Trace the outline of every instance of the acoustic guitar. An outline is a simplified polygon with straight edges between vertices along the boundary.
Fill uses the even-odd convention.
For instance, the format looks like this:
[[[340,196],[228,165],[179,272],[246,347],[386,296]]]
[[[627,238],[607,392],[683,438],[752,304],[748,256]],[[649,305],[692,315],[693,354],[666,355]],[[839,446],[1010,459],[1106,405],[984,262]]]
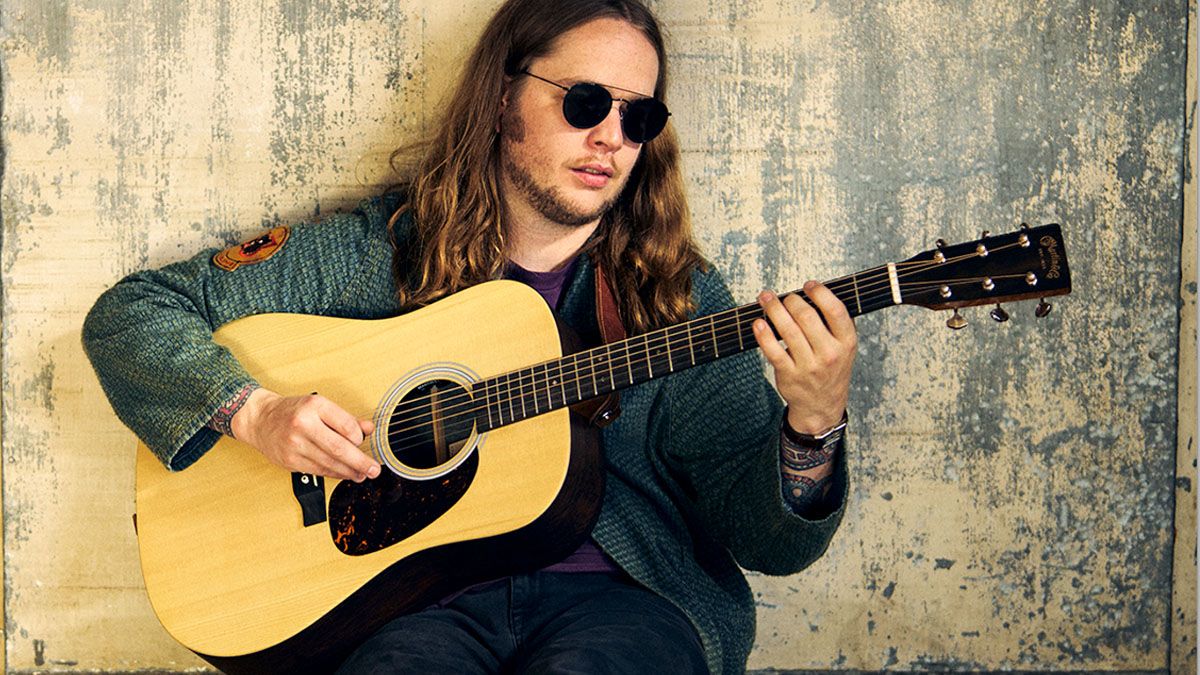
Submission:
[[[745,305],[579,352],[563,345],[555,317],[535,290],[514,281],[495,281],[478,285],[411,313],[385,320],[354,320],[290,314],[255,315],[225,325],[214,334],[264,386],[279,392],[319,392],[357,415],[372,410],[377,430],[363,445],[382,462],[381,477],[360,484],[286,472],[249,446],[225,437],[185,472],[169,473],[143,444],[137,450],[136,481],[137,534],[146,589],[159,621],[178,642],[226,672],[318,672],[332,670],[360,642],[398,614],[417,610],[467,584],[551,565],[577,548],[595,523],[604,486],[597,431],[568,410],[581,402],[756,347],[751,325],[763,312],[757,304]],[[996,304],[991,317],[1007,321],[1001,301],[1041,298],[1037,315],[1050,311],[1044,298],[1070,292],[1070,279],[1060,226],[1046,225],[936,249],[827,282],[854,317],[900,303],[954,311],[948,325],[962,327],[959,307]]]

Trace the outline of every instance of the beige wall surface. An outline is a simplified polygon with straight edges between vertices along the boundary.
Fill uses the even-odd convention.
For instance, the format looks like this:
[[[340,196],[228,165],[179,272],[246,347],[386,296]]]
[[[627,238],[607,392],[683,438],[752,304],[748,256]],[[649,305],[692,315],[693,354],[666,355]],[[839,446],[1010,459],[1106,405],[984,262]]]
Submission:
[[[983,310],[966,311],[969,329],[952,333],[941,315],[908,306],[859,318],[861,348],[852,394],[851,497],[844,523],[826,556],[804,572],[784,579],[752,575],[760,617],[751,669],[1133,671],[1195,668],[1195,572],[1195,541],[1175,549],[1174,527],[1195,528],[1194,395],[1177,374],[1195,372],[1195,266],[1181,266],[1185,128],[1194,128],[1194,94],[1185,106],[1187,2],[1096,3],[1066,0],[827,2],[681,0],[653,3],[668,29],[673,79],[669,100],[683,145],[691,206],[704,250],[747,302],[760,287],[788,288],[914,255],[942,237],[951,242],[1046,222],[1063,223],[1075,287],[1045,319],[1034,319],[1032,302],[1010,306],[1011,322],[994,324]],[[79,345],[80,323],[95,297],[125,274],[247,238],[267,226],[306,220],[349,207],[389,182],[388,151],[425,130],[467,47],[497,3],[402,2],[9,0],[0,11],[2,58],[3,473],[5,664],[12,671],[183,670],[204,665],[172,642],[155,620],[141,586],[133,528],[133,437],[113,416]]]

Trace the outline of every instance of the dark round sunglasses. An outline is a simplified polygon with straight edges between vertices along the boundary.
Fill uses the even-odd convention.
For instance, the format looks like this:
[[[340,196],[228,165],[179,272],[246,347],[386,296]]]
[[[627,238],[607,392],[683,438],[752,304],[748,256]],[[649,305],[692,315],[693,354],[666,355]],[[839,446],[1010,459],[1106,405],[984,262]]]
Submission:
[[[649,142],[662,132],[670,113],[664,103],[654,98],[629,99],[612,96],[604,86],[594,83],[578,83],[569,87],[536,75],[525,69],[519,72],[566,91],[563,101],[563,115],[567,122],[577,129],[589,129],[599,125],[608,115],[615,100],[625,104],[620,108],[621,126],[624,135],[631,141],[639,144]]]

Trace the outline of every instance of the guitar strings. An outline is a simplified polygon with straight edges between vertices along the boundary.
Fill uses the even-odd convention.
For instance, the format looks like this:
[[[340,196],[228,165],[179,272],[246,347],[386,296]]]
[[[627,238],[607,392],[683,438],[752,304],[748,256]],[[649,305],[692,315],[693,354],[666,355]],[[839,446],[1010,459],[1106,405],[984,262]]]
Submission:
[[[580,363],[586,355],[589,364],[588,368],[593,379],[593,396],[597,395],[595,378],[597,370],[593,362],[599,351],[608,348],[613,353],[608,356],[610,361],[615,360],[622,349],[628,361],[628,366],[650,364],[650,370],[652,374],[654,358],[662,359],[663,351],[655,355],[647,355],[645,359],[636,361],[627,358],[632,349],[644,350],[657,349],[665,346],[669,364],[673,361],[674,351],[681,351],[685,342],[690,343],[691,330],[688,331],[688,338],[684,339],[668,334],[672,327],[648,334],[643,344],[637,347],[626,342],[624,347],[616,351],[611,349],[612,345],[605,345],[561,358],[543,362],[547,364],[559,362],[558,375],[565,374],[569,368],[573,368],[576,378],[564,380],[559,386],[564,392],[568,385],[575,384],[578,395],[586,401],[579,383],[588,376],[580,367]],[[503,421],[503,405],[508,404],[511,417],[515,417],[515,408],[514,401],[520,401],[522,405],[522,415],[528,416],[524,404],[524,399],[532,395],[536,404],[536,393],[539,389],[533,379],[533,369],[542,364],[535,364],[519,371],[490,378],[484,382],[508,375],[517,375],[518,382],[515,389],[510,382],[506,386],[496,382],[497,388],[507,386],[508,398],[499,398],[493,402],[482,402],[483,407],[477,406],[466,410],[456,409],[452,405],[443,411],[447,422],[468,414],[474,420],[474,414],[490,404],[495,406]],[[715,333],[718,323],[722,324],[722,329],[730,327],[730,318],[735,326],[742,323],[746,317],[741,316],[742,310],[751,309],[757,312],[760,308],[754,305],[746,305],[710,315],[709,316],[710,330]],[[983,277],[965,279],[921,282],[924,286],[911,282],[900,284],[910,292],[928,290],[949,283],[956,285],[984,280]],[[423,407],[423,403],[428,397],[410,400],[406,409],[398,407],[393,410],[393,416],[400,415],[398,423],[412,421],[406,413],[416,412],[415,408]],[[955,258],[948,259],[944,262],[917,261],[910,266],[922,265],[926,268],[944,265],[977,256],[975,252]],[[891,304],[890,292],[868,297],[867,304],[875,305],[877,301],[883,301],[868,312]],[[469,405],[476,402],[476,398],[469,391],[463,394],[446,399],[445,403],[450,404],[460,402]],[[394,440],[392,436],[429,425],[427,421],[421,421],[414,427],[404,427],[389,431],[389,441]],[[530,371],[530,381],[527,385],[520,375],[521,371]],[[1017,278],[1024,275],[993,276],[992,279]],[[890,286],[890,281],[874,287],[868,286],[868,293],[881,286]],[[831,289],[847,276],[827,283]],[[416,418],[431,416],[432,412],[421,412]],[[550,403],[552,398],[549,388],[547,388],[547,402]],[[657,338],[665,344],[653,344],[653,338]],[[574,363],[569,366],[564,362],[570,357]],[[547,368],[543,372],[548,376],[551,370]],[[1006,247],[996,247],[991,250],[1001,250]],[[488,386],[483,389],[486,398]],[[744,328],[738,333],[744,336]],[[713,318],[721,316],[719,322]],[[702,321],[705,317],[693,321]],[[868,269],[864,274],[873,271]],[[922,270],[913,270],[914,273]],[[910,276],[910,273],[901,276]],[[540,414],[539,410],[534,414]]]
[[[508,404],[511,421],[515,421],[516,413],[514,401],[520,401],[522,418],[528,417],[525,399],[532,396],[535,407],[535,415],[541,413],[537,406],[537,393],[540,389],[534,379],[534,368],[541,364],[534,365],[507,375],[517,375],[517,386],[513,389],[511,381],[505,385],[496,382],[497,388],[507,387],[507,398],[498,398],[494,403],[489,400],[481,401],[483,407],[477,406],[465,410],[448,407],[444,412],[447,421],[455,421],[465,415],[470,415],[474,420],[474,414],[490,405],[495,406],[503,424],[503,405]],[[623,351],[627,360],[626,367],[630,368],[634,365],[650,364],[650,377],[653,377],[653,361],[657,358],[660,362],[663,354],[662,350],[656,355],[647,354],[646,359],[634,361],[628,357],[632,349],[647,350],[665,346],[669,366],[674,373],[674,369],[671,365],[676,351],[682,352],[683,343],[688,341],[690,353],[692,342],[690,338],[691,330],[688,331],[688,339],[683,339],[669,335],[667,330],[655,331],[661,335],[648,334],[647,339],[639,348],[627,343],[619,350],[608,349],[612,353],[607,356],[612,372],[612,361],[617,360],[617,354]],[[585,355],[589,364],[588,369],[593,380],[593,396],[599,395],[596,377],[597,371],[594,361],[599,351],[613,345],[603,345],[596,348],[558,359],[545,362],[550,363],[559,362],[558,375],[565,374],[569,368],[573,368],[576,378],[564,380],[558,387],[565,393],[566,387],[574,383],[580,400],[585,400],[589,397],[583,395],[580,382],[589,376],[579,365]],[[710,330],[715,334],[717,322],[713,317],[722,316],[721,323],[723,328],[729,328],[729,319],[733,320],[735,325],[741,324],[745,317],[740,316],[743,309],[752,309],[756,311],[760,309],[752,304],[717,313],[709,316]],[[902,284],[910,292],[928,290],[946,284],[938,281],[925,281],[923,287],[911,282]],[[892,303],[888,294],[868,297],[868,304],[875,305],[875,301],[883,301],[868,311],[873,311]],[[476,398],[469,391],[463,394],[447,399],[445,403],[458,402],[468,405],[476,402]],[[428,421],[419,421],[415,427],[402,427],[389,432],[389,441],[394,440],[391,436],[427,426]],[[407,413],[417,412],[412,408],[420,408],[425,398],[410,400],[411,405],[403,411]],[[410,415],[401,414],[401,407],[393,410],[393,415],[400,414],[399,423],[413,421]],[[977,281],[982,281],[984,277],[961,279],[950,282],[954,284],[971,283]],[[546,386],[547,404],[552,404],[552,392]],[[1017,278],[1024,275],[993,276],[992,279]],[[530,382],[526,385],[521,371],[529,371]],[[978,254],[968,254],[956,259],[951,259],[946,262],[955,262]],[[659,337],[665,344],[661,345],[653,344],[650,338]],[[432,416],[432,411],[419,413],[417,419]],[[574,363],[569,366],[565,363],[565,358],[571,358]],[[483,391],[486,399],[490,399],[486,385]],[[738,337],[743,338],[745,331],[744,326],[739,332]],[[925,267],[947,264],[934,262]],[[550,375],[550,368],[545,368],[544,375]],[[496,377],[503,377],[507,374],[503,374]],[[992,250],[1000,250],[999,246]],[[746,351],[744,347],[738,351]],[[486,382],[497,378],[489,378]],[[831,285],[840,280],[834,280]],[[703,317],[694,321],[701,321]],[[726,334],[725,338],[732,337]]]
[[[568,369],[564,361],[569,358],[574,361],[573,367],[578,369],[580,360],[586,355],[590,364],[601,349],[611,351],[610,357],[615,357],[621,352],[612,350],[615,344],[627,344],[623,348],[626,355],[633,349],[659,349],[665,346],[668,360],[672,362],[677,347],[682,351],[683,342],[691,342],[692,330],[678,331],[679,326],[673,326],[646,334],[642,346],[635,347],[627,341],[606,345],[532,365],[521,370],[530,371],[544,364],[560,362],[558,374],[563,374]],[[855,305],[870,307],[859,314],[864,314],[891,304],[890,281],[886,273],[886,266],[880,266],[846,277],[841,277],[827,282],[826,286],[835,292],[854,286],[861,274],[872,282],[858,287],[859,297]],[[723,329],[729,327],[729,318],[737,325],[745,319],[739,313],[745,309],[760,310],[756,305],[744,305],[696,319],[681,325],[696,324],[707,318],[710,324],[709,331],[715,332],[719,323]],[[942,266],[979,256],[973,252],[943,262],[931,261],[911,261],[897,264],[897,266],[915,267],[920,265],[924,269],[916,269],[907,274],[899,274],[897,278],[903,278],[931,267]],[[424,407],[428,397],[421,397],[405,402],[393,409],[393,414],[416,411],[416,409]],[[446,399],[445,403],[463,401],[474,401],[474,397],[469,393]],[[928,287],[914,288],[911,282],[899,285],[910,292],[928,290]],[[577,384],[585,376],[581,374],[577,379],[564,381],[560,386],[564,387],[569,384]],[[524,390],[525,385],[518,383],[519,391],[516,397],[523,397],[527,395]],[[634,366],[654,361],[654,357],[648,356],[645,361],[633,361]],[[688,333],[682,338],[668,334],[672,330]],[[889,290],[878,296],[869,295],[880,288]],[[996,247],[992,251],[998,251],[1020,244],[1013,244]],[[499,399],[495,404],[500,406],[515,399]],[[492,379],[521,373],[513,370],[513,373],[502,374],[488,379]],[[925,282],[934,286],[943,285],[947,282]],[[864,291],[868,296],[866,302],[861,302],[861,295]],[[948,282],[954,284],[967,283],[960,280]],[[875,305],[875,300],[883,300],[882,304]],[[722,317],[718,322],[714,317]],[[549,374],[547,367],[543,372]],[[596,369],[591,366],[593,374]],[[536,389],[531,382],[530,386]]]
[[[517,395],[499,399],[493,404],[500,407],[507,403],[511,405],[512,401],[524,398],[537,390],[536,386],[532,381],[528,386],[521,382],[520,372],[529,371],[532,378],[534,369],[544,364],[559,362],[558,374],[564,374],[568,368],[564,360],[570,358],[574,363],[570,366],[576,369],[578,377],[564,381],[561,385],[553,385],[564,388],[570,384],[575,384],[578,392],[582,397],[582,391],[578,385],[583,378],[588,377],[579,368],[582,357],[586,356],[588,361],[591,365],[601,349],[609,351],[608,357],[610,361],[617,358],[621,351],[612,349],[614,345],[610,344],[598,347],[526,367],[520,371],[500,375],[488,380],[494,379],[508,375],[518,375]],[[626,341],[616,344],[626,344],[622,349],[627,359],[631,349],[639,349],[644,350],[666,348],[665,353],[669,364],[673,363],[675,351],[683,351],[683,344],[687,342],[691,352],[692,336],[692,329],[686,330],[687,335],[682,338],[669,335],[670,331],[679,328],[674,326],[647,334],[641,346],[635,347]],[[759,310],[755,305],[745,305],[697,319],[682,325],[694,324],[708,318],[710,323],[709,331],[715,334],[718,323],[722,324],[721,329],[729,328],[729,319],[733,319],[734,325],[740,324],[744,319],[739,312],[745,309]],[[414,412],[418,409],[423,407],[427,397],[409,400],[406,407],[402,404],[393,409],[393,415],[408,412]],[[889,304],[891,299],[889,292],[878,296],[868,296],[867,304],[872,307],[866,311],[874,311]],[[922,265],[926,267],[939,266],[978,256],[975,252],[955,258],[949,259],[945,262],[927,261],[916,261],[907,264],[913,266]],[[918,287],[911,282],[899,284],[910,292],[927,290],[941,285],[945,285],[946,281],[925,281],[926,286]],[[472,402],[476,399],[469,391],[464,394],[445,399],[445,403],[449,404],[461,401]],[[888,288],[891,282],[881,277],[882,283],[865,287],[868,294],[879,288]],[[850,277],[844,277],[828,282],[827,286],[832,290],[836,287],[845,288],[847,284],[841,282]],[[655,356],[648,355],[644,361],[629,361],[630,365],[642,365],[648,363],[652,366]],[[981,278],[953,280],[954,285],[983,280]],[[998,251],[1008,247],[1020,245],[1015,243],[1004,247],[997,247],[991,250]],[[588,366],[594,379],[596,370],[594,365]],[[882,304],[875,306],[874,300],[883,300]],[[548,375],[551,371],[546,367],[542,372]],[[713,319],[718,316],[722,317],[719,322]],[[526,386],[530,387],[531,392],[526,392]],[[898,275],[902,277],[910,276],[910,274]],[[991,278],[1012,278],[995,276]],[[659,358],[665,352],[659,351]],[[874,270],[867,270],[863,274],[869,273]],[[656,344],[656,339],[663,344]],[[915,273],[923,270],[912,270]],[[409,429],[402,429],[398,431],[406,431]],[[863,286],[858,289],[862,292]],[[472,410],[478,411],[479,407]]]
[[[565,394],[567,386],[575,384],[577,395],[586,400],[579,383],[590,376],[593,381],[593,396],[599,396],[597,376],[598,370],[594,362],[601,349],[609,352],[605,357],[609,365],[609,383],[615,384],[613,362],[619,360],[623,351],[625,362],[619,369],[624,370],[648,364],[652,378],[654,359],[662,361],[663,351],[635,360],[629,356],[632,350],[646,351],[665,347],[668,365],[673,363],[677,350],[684,359],[690,353],[694,364],[694,343],[691,329],[687,329],[685,338],[668,334],[675,326],[648,334],[642,345],[635,346],[623,340],[622,347],[615,350],[609,344],[543,363],[559,363],[558,374],[562,375],[572,368],[574,377],[554,385]],[[552,405],[553,396],[549,386],[539,387],[535,379],[534,369],[541,364],[536,364],[510,374],[516,376],[517,386],[513,389],[511,381],[506,385],[495,382],[497,388],[507,386],[506,396],[491,402],[487,384],[483,390],[485,401],[478,401],[471,391],[444,400],[448,407],[442,411],[446,423],[460,421],[465,416],[474,421],[477,412],[491,405],[497,409],[503,426],[503,407],[508,404],[511,422],[516,419],[516,401],[520,401],[522,419],[528,417],[525,399],[532,398],[536,414],[540,414],[538,392],[545,390],[547,404]],[[389,429],[388,441],[393,443],[398,435],[428,426],[429,420],[421,420],[432,416],[432,410],[422,411],[414,418],[411,414],[422,408],[428,396],[408,401],[394,409],[389,417],[400,416],[396,424],[417,423],[413,426]],[[682,325],[694,324],[707,318],[715,354],[718,325],[722,330],[732,327],[741,326],[736,335],[743,340],[746,332],[742,310],[751,309],[758,313],[762,309],[754,305],[745,305],[697,319]],[[867,301],[861,302],[864,286],[859,285],[860,306],[872,306],[862,314],[893,304],[890,295],[890,279],[880,277],[880,282],[866,285]],[[948,284],[957,285],[980,282],[989,277],[973,277],[942,281],[904,282],[899,285],[910,293],[927,291]],[[974,252],[942,261],[914,261],[897,265],[916,269],[908,270],[900,277],[906,277],[932,267],[944,266],[979,255]],[[827,282],[827,288],[840,290],[854,284],[861,275],[867,278],[878,276],[875,271],[886,269],[881,266],[847,277],[843,277]],[[1024,274],[992,275],[992,279],[1022,278]],[[995,252],[1021,244],[1014,243],[991,249]],[[589,365],[587,374],[580,366],[585,357]],[[551,369],[546,367],[542,376],[550,376]],[[489,383],[506,374],[483,380]],[[469,406],[474,403],[482,404],[463,410],[462,405]],[[875,294],[876,289],[888,289],[885,293]],[[570,357],[574,363],[568,366],[565,361]],[[666,344],[654,344],[655,337]],[[528,372],[529,383],[525,382],[524,372]],[[734,336],[728,334],[721,337],[728,339]],[[744,343],[739,352],[745,350]]]

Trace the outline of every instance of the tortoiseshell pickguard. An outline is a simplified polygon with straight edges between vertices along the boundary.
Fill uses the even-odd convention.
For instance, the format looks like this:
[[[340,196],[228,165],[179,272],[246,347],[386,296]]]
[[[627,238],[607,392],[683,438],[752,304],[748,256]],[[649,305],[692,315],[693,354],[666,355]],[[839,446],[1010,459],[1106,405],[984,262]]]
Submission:
[[[418,532],[446,513],[467,491],[478,470],[478,455],[473,452],[461,465],[449,473],[436,479],[418,481],[398,476],[385,468],[378,478],[358,483],[343,481],[335,487],[329,501],[329,519],[331,534],[336,547],[347,555],[365,555],[391,546]]]

